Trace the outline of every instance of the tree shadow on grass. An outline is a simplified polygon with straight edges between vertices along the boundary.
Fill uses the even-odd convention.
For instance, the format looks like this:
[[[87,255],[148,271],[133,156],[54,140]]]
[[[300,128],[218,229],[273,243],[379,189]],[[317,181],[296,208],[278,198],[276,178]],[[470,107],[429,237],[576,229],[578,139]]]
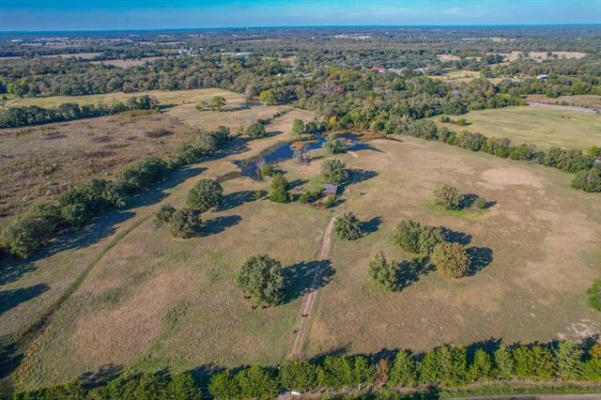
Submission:
[[[454,231],[445,227],[442,227],[442,231],[445,241],[453,243],[458,243],[464,246],[469,244],[472,239],[472,235],[462,232]]]
[[[409,261],[405,260],[400,263],[397,273],[397,284],[396,291],[401,291],[406,288],[417,282],[424,276],[428,274],[434,270],[434,266],[430,264],[428,258],[418,259]]]
[[[33,298],[43,293],[49,289],[48,285],[44,284],[37,284],[30,287],[0,291],[0,315],[16,306]]]
[[[257,193],[256,191],[245,190],[243,191],[234,192],[223,196],[221,205],[219,208],[220,211],[227,210],[237,207],[249,202],[255,201]]]
[[[373,178],[378,175],[376,171],[372,171],[360,169],[348,169],[348,179],[346,183],[348,185],[356,184]]]
[[[466,251],[470,259],[470,267],[467,274],[468,276],[472,276],[482,269],[489,265],[493,259],[493,252],[491,248],[485,247],[469,247]]]
[[[18,349],[17,345],[8,338],[8,337],[0,338],[0,381],[8,376],[17,368],[21,361],[23,357],[22,352]],[[5,382],[0,382],[0,392],[1,394],[3,389],[11,390],[12,389],[8,387],[4,388]]]
[[[17,281],[24,275],[37,269],[34,263],[25,261],[17,262],[8,262],[8,256],[4,257],[0,256],[0,264],[3,265],[2,270],[2,274],[0,274],[0,285],[2,285]]]
[[[328,284],[335,273],[335,271],[331,264],[330,260],[316,260],[309,262],[301,262],[293,265],[283,270],[284,280],[286,288],[286,293],[282,303],[287,303],[292,301],[297,298],[314,291]]]
[[[207,236],[225,231],[226,228],[233,226],[238,224],[243,218],[238,215],[231,215],[227,216],[219,216],[212,219],[204,222],[202,229],[199,236]]]
[[[368,234],[376,232],[379,228],[379,227],[382,223],[382,219],[380,216],[372,218],[371,219],[367,221],[361,222],[361,226],[362,230],[365,234]]]
[[[120,365],[110,363],[99,367],[97,370],[84,372],[78,378],[85,387],[92,388],[101,386],[116,378],[120,375],[124,368]]]

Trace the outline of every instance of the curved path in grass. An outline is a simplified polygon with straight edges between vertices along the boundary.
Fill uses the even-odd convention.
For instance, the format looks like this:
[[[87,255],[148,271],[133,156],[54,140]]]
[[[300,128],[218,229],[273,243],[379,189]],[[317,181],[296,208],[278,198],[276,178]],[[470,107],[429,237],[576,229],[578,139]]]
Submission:
[[[309,321],[310,315],[318,299],[319,289],[316,289],[308,294],[302,306],[300,321],[295,331],[296,333],[291,353],[294,358],[303,359],[302,350],[307,334],[309,330]],[[329,252],[331,245],[331,236],[336,216],[333,216],[327,226],[324,234],[318,260],[326,260],[329,256]],[[324,267],[319,267],[314,271],[312,286],[315,287],[321,278],[324,271]]]

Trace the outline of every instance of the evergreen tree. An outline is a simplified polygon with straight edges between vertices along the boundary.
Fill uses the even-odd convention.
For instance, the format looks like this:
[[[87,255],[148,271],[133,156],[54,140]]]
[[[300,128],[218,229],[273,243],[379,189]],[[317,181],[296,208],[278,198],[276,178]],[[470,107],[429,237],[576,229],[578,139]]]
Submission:
[[[567,379],[577,379],[582,373],[582,362],[583,350],[573,341],[567,338],[567,340],[560,342],[556,353],[557,365],[557,374],[560,378]]]
[[[406,387],[415,386],[417,382],[417,374],[415,360],[412,355],[404,351],[399,351],[396,356],[391,370],[388,385],[391,387]]]
[[[275,174],[272,180],[270,188],[269,199],[274,202],[280,203],[284,203],[289,202],[291,197],[288,191],[288,183],[282,174]]]
[[[474,358],[471,364],[468,372],[468,376],[470,381],[476,381],[482,379],[490,378],[492,375],[492,363],[491,359],[489,355],[486,351],[482,349],[478,349],[474,354]]]

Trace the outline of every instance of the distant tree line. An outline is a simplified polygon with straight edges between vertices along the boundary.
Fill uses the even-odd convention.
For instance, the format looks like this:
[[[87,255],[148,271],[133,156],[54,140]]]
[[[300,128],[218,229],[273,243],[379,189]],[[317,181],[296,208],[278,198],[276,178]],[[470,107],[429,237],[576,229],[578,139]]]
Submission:
[[[353,355],[331,355],[308,361],[292,360],[278,366],[266,366],[258,364],[235,369],[213,372],[208,385],[208,393],[202,391],[201,385],[188,374],[170,375],[165,372],[136,374],[124,374],[100,386],[91,388],[81,381],[14,394],[11,399],[20,400],[32,399],[41,400],[61,398],[80,399],[155,399],[159,400],[186,399],[198,399],[209,394],[219,400],[240,399],[274,399],[281,390],[294,390],[304,393],[328,390],[334,393],[360,388],[378,391],[389,390],[391,394],[399,390],[422,392],[428,388],[457,389],[473,383],[486,384],[505,383],[510,385],[551,383],[562,384],[569,382],[601,382],[601,345],[587,346],[569,340],[546,344],[518,344],[506,346],[495,343],[491,346],[441,346],[418,354],[403,349],[393,354]],[[402,397],[383,397],[398,399]]]
[[[91,104],[80,106],[75,103],[64,103],[56,108],[44,108],[36,106],[28,106],[10,107],[0,111],[0,128],[12,128],[73,120],[86,118],[90,118],[110,115],[132,110],[149,110],[157,107],[159,102],[147,95],[138,97],[130,97],[126,103],[119,102],[111,105]]]

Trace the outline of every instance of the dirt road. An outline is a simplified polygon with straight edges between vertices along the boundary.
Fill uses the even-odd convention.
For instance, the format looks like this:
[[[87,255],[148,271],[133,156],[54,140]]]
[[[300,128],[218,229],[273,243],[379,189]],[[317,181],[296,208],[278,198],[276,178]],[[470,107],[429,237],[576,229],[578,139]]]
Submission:
[[[291,353],[294,358],[303,359],[302,350],[309,328],[309,319],[317,301],[319,290],[317,289],[311,292],[307,295],[302,307],[301,310],[300,320],[295,331],[295,337]],[[336,216],[333,216],[325,230],[320,251],[318,260],[324,260],[328,259],[331,242],[331,236]],[[314,287],[321,278],[324,271],[323,267],[316,269],[313,278],[313,285]]]

